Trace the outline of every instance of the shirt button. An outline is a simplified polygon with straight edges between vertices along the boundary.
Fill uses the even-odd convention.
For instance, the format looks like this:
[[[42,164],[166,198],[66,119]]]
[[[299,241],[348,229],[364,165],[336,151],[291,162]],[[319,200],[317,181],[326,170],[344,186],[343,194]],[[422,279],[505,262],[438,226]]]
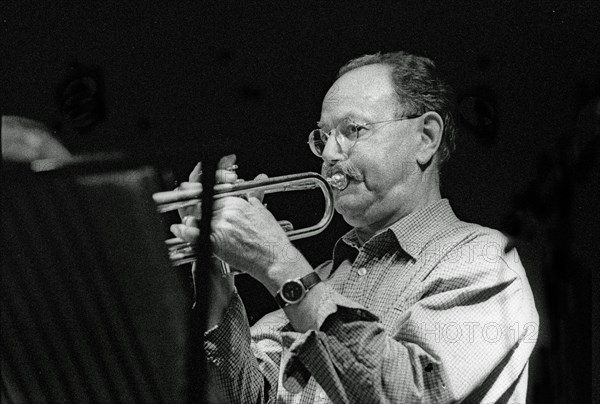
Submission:
[[[322,390],[319,394],[319,398],[324,399],[326,398],[326,393],[323,391]]]
[[[358,273],[360,276],[364,276],[365,275],[367,271],[366,268],[362,267],[358,269]]]

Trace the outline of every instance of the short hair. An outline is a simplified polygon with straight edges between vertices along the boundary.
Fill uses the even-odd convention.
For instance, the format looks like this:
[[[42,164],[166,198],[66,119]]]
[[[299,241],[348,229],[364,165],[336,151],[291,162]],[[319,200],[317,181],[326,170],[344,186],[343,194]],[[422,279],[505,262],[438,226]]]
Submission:
[[[392,68],[391,76],[400,107],[407,113],[411,115],[425,113],[429,111],[435,111],[443,118],[444,128],[438,152],[438,168],[447,161],[455,148],[456,128],[455,122],[453,117],[455,105],[455,98],[453,89],[439,77],[435,64],[431,59],[399,51],[400,52],[383,53],[379,52],[371,55],[365,55],[351,60],[339,69],[337,78],[352,70],[364,66],[376,64],[388,65]]]

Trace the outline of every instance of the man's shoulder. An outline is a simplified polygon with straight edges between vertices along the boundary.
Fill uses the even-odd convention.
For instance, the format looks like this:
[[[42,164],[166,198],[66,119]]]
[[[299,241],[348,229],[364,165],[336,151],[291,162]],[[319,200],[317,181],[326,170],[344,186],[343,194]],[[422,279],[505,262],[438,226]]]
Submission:
[[[434,236],[424,250],[424,257],[430,261],[424,263],[428,268],[422,281],[451,281],[457,284],[465,285],[470,284],[495,284],[499,282],[508,282],[527,283],[526,273],[516,249],[511,247],[508,237],[498,230],[477,224],[458,220]]]
[[[414,244],[426,251],[440,253],[459,248],[471,247],[475,244],[485,243],[496,246],[507,246],[508,238],[498,230],[478,224],[460,220],[455,214],[448,200],[443,199],[410,216],[410,223],[416,222],[419,226],[409,226],[404,223],[399,223],[400,230],[408,227],[409,231],[398,231],[397,236],[401,244]]]
[[[509,239],[501,232],[495,229],[474,223],[466,222],[458,219],[453,222],[440,229],[437,233],[433,235],[425,246],[425,250],[436,251],[442,253],[450,253],[457,250],[464,249],[475,249],[475,248],[492,250],[499,252],[505,250],[509,244]]]
[[[456,220],[447,227],[446,231],[450,233],[460,234],[461,235],[475,237],[486,237],[505,238],[503,233],[495,229],[480,224],[464,221],[457,218]]]

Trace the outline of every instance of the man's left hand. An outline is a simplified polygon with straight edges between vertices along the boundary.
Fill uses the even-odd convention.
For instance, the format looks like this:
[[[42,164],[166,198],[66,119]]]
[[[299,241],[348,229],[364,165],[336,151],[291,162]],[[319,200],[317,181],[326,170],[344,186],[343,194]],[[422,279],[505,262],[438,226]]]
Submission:
[[[300,254],[291,243],[286,234],[272,214],[265,208],[260,200],[254,197],[250,197],[246,200],[238,197],[228,197],[215,200],[213,211],[211,240],[213,244],[215,254],[230,265],[252,276],[267,286],[274,273],[285,269],[288,263],[298,257]]]

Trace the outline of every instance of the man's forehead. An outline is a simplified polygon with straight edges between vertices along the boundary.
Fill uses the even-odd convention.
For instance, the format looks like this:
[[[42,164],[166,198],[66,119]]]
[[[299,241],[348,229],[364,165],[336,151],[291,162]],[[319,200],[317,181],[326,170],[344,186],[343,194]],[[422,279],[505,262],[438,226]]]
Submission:
[[[338,93],[324,98],[321,110],[321,122],[331,124],[340,119],[346,118],[350,118],[366,120],[372,120],[383,119],[387,117],[397,109],[397,99],[395,94],[358,94],[360,93],[342,95]]]
[[[367,65],[350,71],[341,76],[331,87],[324,98],[323,103],[323,110],[328,110],[346,107],[349,108],[381,108],[392,105],[396,102],[396,97],[390,73],[391,69],[389,66],[377,65]]]
[[[395,94],[388,94],[376,96],[374,95],[355,95],[351,96],[347,95],[343,96],[339,95],[336,96],[332,94],[331,96],[326,96],[323,101],[323,106],[330,105],[344,104],[353,105],[366,105],[364,104],[372,105],[376,107],[381,107],[397,101],[397,98]]]

